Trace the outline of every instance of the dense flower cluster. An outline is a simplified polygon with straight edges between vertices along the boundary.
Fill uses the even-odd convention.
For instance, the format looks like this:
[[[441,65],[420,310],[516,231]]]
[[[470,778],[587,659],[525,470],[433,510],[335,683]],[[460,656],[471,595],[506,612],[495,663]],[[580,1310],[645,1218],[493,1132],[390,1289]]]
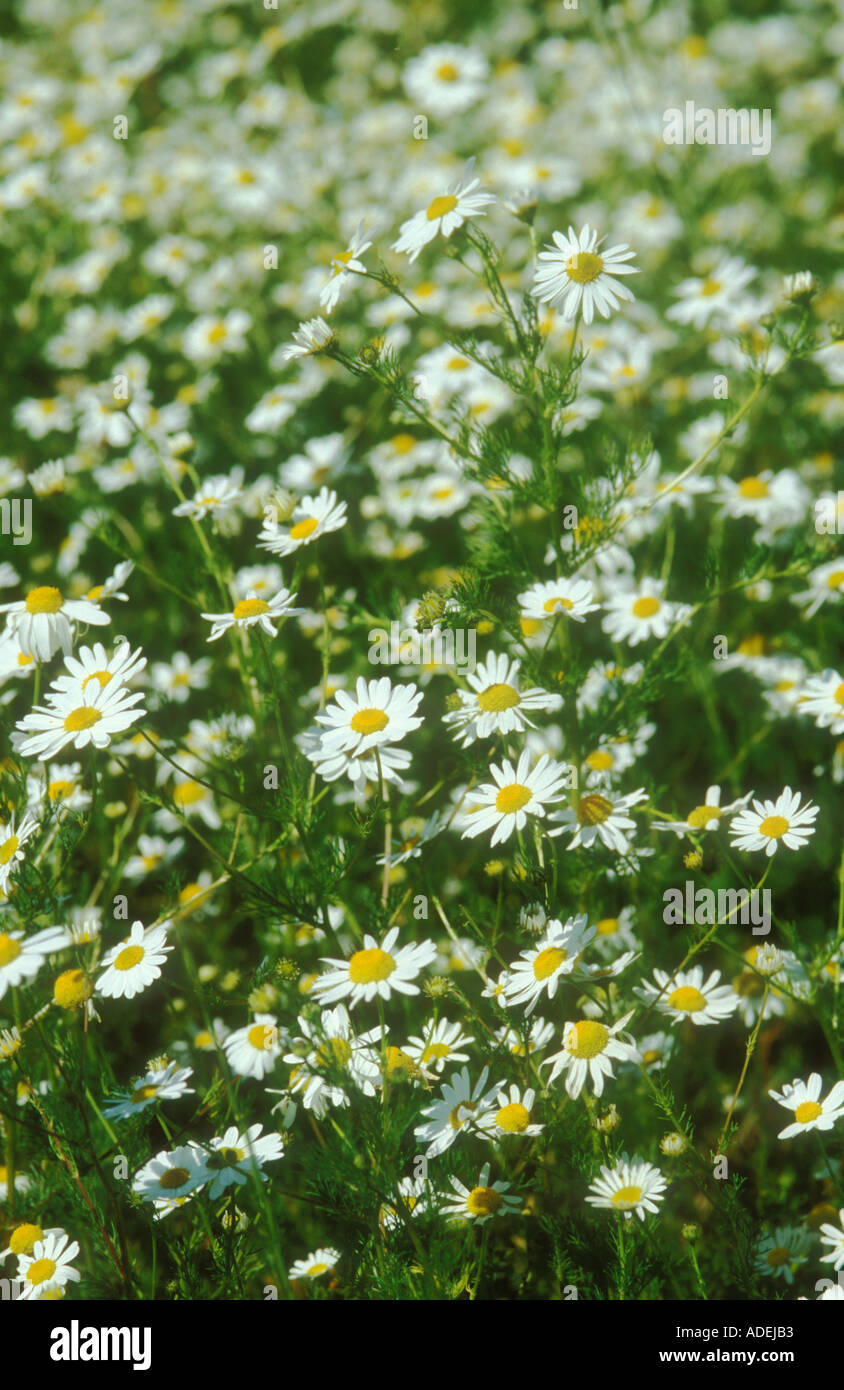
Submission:
[[[761,19],[753,6],[707,22],[683,0],[626,0],[590,18],[562,4],[460,12],[375,0],[257,7],[214,0],[22,0],[15,25],[0,31],[0,225],[18,341],[2,350],[10,425],[2,446],[0,927],[0,1272],[21,1281],[22,1298],[182,1298],[317,1298],[534,1297],[768,1299],[776,1279],[802,1297],[844,1259],[844,859],[836,814],[844,772],[844,513],[831,444],[841,418],[843,280],[830,252],[843,227],[828,157],[840,109],[844,32],[819,2]],[[772,105],[775,133],[764,156],[747,141],[666,143],[666,108]]]

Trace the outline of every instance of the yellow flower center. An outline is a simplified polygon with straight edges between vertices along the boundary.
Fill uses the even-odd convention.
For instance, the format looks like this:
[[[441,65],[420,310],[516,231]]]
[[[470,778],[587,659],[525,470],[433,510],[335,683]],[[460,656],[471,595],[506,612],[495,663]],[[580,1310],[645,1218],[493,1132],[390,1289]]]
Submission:
[[[719,292],[722,287],[722,283],[707,277],[701,289],[701,295],[704,297],[710,297]]]
[[[614,759],[612,754],[606,750],[596,750],[588,755],[585,761],[590,768],[597,771],[603,771],[611,769],[614,764]]]
[[[833,698],[837,704],[844,707],[844,682],[841,682],[833,693]]]
[[[619,918],[608,918],[606,919],[601,919],[596,925],[597,934],[603,936],[607,936],[615,934],[619,929]]]
[[[256,1024],[251,1027],[248,1033],[248,1040],[251,1046],[257,1050],[269,1050],[272,1046],[275,1035],[275,1030],[271,1025],[263,1024]]]
[[[777,815],[773,815],[765,818],[760,824],[759,829],[759,833],[765,836],[775,839],[781,838],[789,829],[789,821],[784,817]]]
[[[66,799],[71,795],[74,789],[74,784],[71,780],[59,779],[50,782],[47,791],[48,796],[51,801],[58,801]]]
[[[291,528],[289,534],[291,539],[296,540],[304,540],[311,536],[319,524],[318,519],[313,517],[307,517],[294,524]]]
[[[496,1122],[499,1128],[509,1133],[523,1133],[527,1128],[530,1122],[530,1113],[522,1103],[511,1103],[498,1110],[496,1117]]]
[[[327,1264],[318,1262],[310,1266],[307,1272],[310,1277],[315,1277],[325,1272],[328,1268]]]
[[[780,1267],[790,1262],[790,1251],[785,1247],[776,1247],[766,1254],[766,1259],[768,1264],[772,1267]]]
[[[389,722],[389,717],[383,710],[375,708],[366,708],[356,712],[350,722],[350,726],[355,732],[366,736],[383,730]]]
[[[58,612],[63,606],[63,598],[59,589],[51,586],[41,586],[31,590],[26,599],[26,611],[33,614]]]
[[[33,1224],[25,1223],[15,1229],[10,1238],[10,1250],[13,1255],[31,1254],[36,1242],[43,1238],[43,1230],[38,1226]]]
[[[441,81],[450,82],[457,80],[459,72],[456,66],[448,61],[438,66],[436,70],[436,75]]]
[[[447,370],[461,372],[467,370],[470,365],[469,361],[463,357],[456,356],[449,359],[447,366]]]
[[[700,829],[712,819],[720,820],[723,811],[718,807],[705,804],[696,807],[690,812],[687,818],[687,823],[695,829]]]
[[[593,253],[580,251],[567,262],[565,269],[570,279],[580,284],[590,283],[596,280],[602,272],[604,263],[601,256]]]
[[[696,988],[689,986],[685,986],[677,989],[670,995],[667,1002],[670,1007],[681,1012],[693,1013],[706,1008],[706,1000],[704,995]]]
[[[439,219],[451,212],[457,207],[458,199],[452,195],[445,195],[434,198],[427,209],[426,218],[430,221]]]
[[[497,810],[505,815],[514,814],[530,802],[533,794],[530,788],[517,783],[514,783],[500,789],[497,794],[495,804]]]
[[[400,455],[405,455],[411,452],[417,443],[416,438],[408,433],[401,433],[393,437],[390,442],[391,446],[396,453]],[[423,287],[419,285],[415,292],[418,296]]]
[[[533,972],[535,977],[539,982],[551,976],[568,957],[568,953],[560,947],[547,947],[538,954],[533,963]]]
[[[814,1101],[804,1101],[795,1108],[795,1120],[801,1124],[806,1124],[818,1118],[822,1114],[823,1110],[822,1105]]]
[[[353,984],[366,984],[383,980],[389,977],[396,968],[396,962],[390,954],[378,948],[370,948],[356,952],[352,957],[349,963],[349,978]]]
[[[634,1207],[638,1204],[642,1196],[642,1187],[635,1186],[626,1186],[619,1189],[612,1195],[612,1203],[617,1209],[624,1210]]]
[[[239,620],[254,617],[267,612],[269,609],[269,604],[264,600],[256,598],[240,600],[235,606],[233,613],[234,619]]]
[[[645,619],[654,616],[659,610],[661,606],[659,599],[651,596],[645,596],[637,599],[634,603],[632,608],[632,612],[635,617]]]
[[[17,836],[11,835],[0,847],[0,864],[6,865],[12,859],[18,848],[19,841]]]
[[[188,1170],[182,1167],[173,1167],[162,1174],[159,1180],[159,1185],[162,1189],[167,1190],[177,1189],[185,1184],[188,1180],[190,1176]]]
[[[154,1098],[158,1090],[158,1086],[151,1084],[146,1084],[135,1090],[130,1099],[130,1104],[139,1105]]]
[[[144,958],[145,952],[143,947],[139,945],[131,945],[124,948],[118,955],[113,963],[115,969],[120,970],[121,972],[130,970],[134,967]]]
[[[478,694],[478,706],[486,712],[499,712],[510,708],[520,703],[520,695],[511,685],[504,683],[491,685]]]
[[[573,609],[574,605],[570,599],[559,596],[555,596],[546,600],[543,605],[543,611],[550,614],[555,612],[561,608],[570,611]]]
[[[530,637],[535,636],[541,629],[543,620],[534,618],[520,617],[520,627],[522,634],[526,637]]]
[[[827,586],[830,590],[838,590],[844,583],[844,570],[833,572],[828,578],[826,582]]]
[[[29,1283],[35,1285],[41,1284],[52,1277],[57,1267],[55,1262],[48,1258],[42,1258],[31,1264],[27,1270],[26,1277]]]
[[[743,479],[738,486],[738,490],[742,497],[749,499],[761,499],[766,498],[769,494],[768,484],[763,479],[753,476]]]
[[[189,780],[176,786],[173,791],[173,799],[175,804],[183,806],[193,804],[203,799],[207,789],[194,780]]]
[[[502,1197],[494,1188],[484,1187],[476,1187],[470,1192],[466,1202],[467,1210],[475,1216],[491,1216],[499,1210],[502,1204]]]
[[[577,809],[577,817],[580,825],[596,825],[604,822],[611,816],[613,809],[612,803],[600,794],[594,793],[580,799]]]
[[[576,1057],[583,1058],[591,1058],[603,1052],[610,1035],[608,1029],[600,1022],[586,1019],[576,1022],[569,1031],[565,1041],[566,1050]]]
[[[19,941],[11,937],[5,933],[0,933],[0,967],[8,965],[20,955],[22,949]]]
[[[112,677],[112,673],[105,671],[99,671],[88,674],[83,682],[83,690],[86,688],[88,683],[93,680],[97,681],[101,689],[111,681]]]
[[[93,986],[85,972],[77,968],[72,968],[59,975],[54,984],[54,999],[57,1005],[63,1008],[69,1009],[77,1007],[91,997]]]
[[[90,706],[82,706],[76,708],[68,714],[63,722],[64,729],[68,732],[77,732],[90,728],[102,719],[100,711]]]
[[[427,1061],[446,1059],[450,1053],[450,1049],[447,1044],[441,1043],[431,1043],[426,1046],[421,1055],[420,1061],[423,1063]]]
[[[226,327],[224,323],[219,322],[208,332],[208,340],[212,345],[218,345],[224,341],[226,336]]]
[[[643,1065],[651,1065],[660,1060],[662,1053],[657,1049],[647,1049],[642,1055]]]

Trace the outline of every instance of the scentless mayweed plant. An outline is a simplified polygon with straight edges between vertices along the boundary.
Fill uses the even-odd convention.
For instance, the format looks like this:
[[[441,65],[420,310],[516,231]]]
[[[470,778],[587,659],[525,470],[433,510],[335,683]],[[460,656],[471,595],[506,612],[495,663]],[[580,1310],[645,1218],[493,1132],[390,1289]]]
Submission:
[[[834,469],[844,375],[839,134],[844,24],[832,4],[657,0],[398,4],[391,0],[19,0],[0,16],[0,229],[3,285],[0,614],[0,1276],[5,1298],[82,1300],[789,1300],[835,1297],[844,1259],[844,548],[844,475]]]

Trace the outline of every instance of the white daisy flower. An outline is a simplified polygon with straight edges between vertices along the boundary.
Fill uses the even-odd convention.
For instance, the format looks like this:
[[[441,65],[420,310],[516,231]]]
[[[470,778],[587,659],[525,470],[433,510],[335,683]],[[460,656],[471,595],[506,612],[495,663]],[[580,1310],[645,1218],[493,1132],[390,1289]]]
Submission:
[[[523,830],[528,816],[545,817],[545,805],[559,801],[568,776],[568,768],[543,754],[531,769],[531,754],[526,749],[521,755],[516,767],[507,759],[500,765],[490,764],[493,781],[482,785],[472,792],[472,813],[462,837],[474,837],[492,829],[491,846],[505,841],[516,831]]]
[[[485,1113],[479,1120],[479,1129],[482,1136],[490,1140],[496,1140],[508,1135],[527,1136],[535,1136],[542,1132],[544,1125],[532,1121],[532,1115],[536,1094],[535,1090],[529,1088],[522,1093],[518,1085],[514,1083],[508,1089],[501,1090],[496,1097],[496,1107]]]
[[[322,317],[318,316],[300,324],[298,329],[294,331],[292,344],[286,345],[278,352],[279,366],[292,360],[317,354],[325,349],[334,339],[334,332]]]
[[[175,1100],[186,1094],[193,1094],[193,1089],[186,1084],[193,1073],[192,1068],[179,1068],[177,1062],[168,1062],[164,1067],[151,1067],[140,1080],[132,1092],[126,1092],[108,1102],[102,1112],[105,1117],[115,1119],[129,1118],[160,1100]]]
[[[777,1134],[779,1139],[787,1139],[814,1129],[825,1131],[831,1130],[836,1121],[844,1114],[844,1080],[836,1082],[823,1102],[819,1099],[822,1087],[822,1081],[820,1073],[811,1073],[806,1083],[798,1078],[784,1086],[781,1093],[772,1089],[767,1093],[778,1103],[793,1113],[793,1121]]]
[[[202,1188],[210,1177],[206,1162],[206,1154],[198,1144],[192,1142],[187,1145],[179,1146],[171,1151],[161,1151],[136,1172],[131,1189],[147,1201],[162,1201],[172,1203],[189,1196]]]
[[[549,919],[544,936],[535,946],[521,952],[519,958],[508,967],[502,997],[507,1007],[526,1005],[526,1014],[531,1014],[542,995],[546,994],[549,1000],[554,998],[560,983],[567,977],[574,975],[584,952],[595,938],[596,929],[589,925],[585,914],[567,918],[565,925],[558,919]]]
[[[415,713],[423,695],[414,684],[393,685],[388,677],[368,681],[358,676],[353,696],[344,690],[337,690],[335,702],[314,717],[324,729],[321,738],[321,755],[352,751],[357,759],[380,745],[391,743],[420,726],[424,720]]]
[[[337,493],[323,486],[317,496],[305,496],[295,507],[289,524],[281,525],[272,520],[266,520],[259,536],[259,546],[275,554],[285,556],[329,533],[339,530],[347,523],[346,503],[338,501]]]
[[[477,50],[453,43],[442,43],[429,46],[407,63],[402,74],[402,82],[409,97],[423,110],[440,117],[455,115],[465,110],[483,94],[488,74],[488,63],[484,55]]]
[[[812,1234],[807,1229],[788,1226],[778,1227],[760,1241],[755,1254],[755,1270],[759,1274],[782,1279],[788,1284],[793,1284],[795,1267],[806,1263],[812,1244]]]
[[[217,516],[230,510],[242,493],[243,473],[242,468],[234,468],[230,475],[215,475],[201,481],[193,496],[172,509],[173,515],[189,517],[199,521],[210,514]]]
[[[473,1220],[480,1226],[494,1217],[517,1214],[521,1211],[522,1202],[518,1197],[509,1194],[510,1183],[499,1181],[489,1184],[490,1165],[485,1163],[480,1172],[477,1185],[469,1189],[454,1176],[449,1179],[458,1198],[443,1203],[441,1210],[451,1220]]]
[[[476,1083],[472,1086],[468,1069],[464,1066],[460,1072],[453,1073],[450,1082],[443,1082],[439,1098],[420,1112],[426,1119],[425,1123],[415,1127],[414,1134],[422,1143],[427,1143],[425,1157],[430,1158],[443,1154],[455,1141],[459,1134],[477,1130],[483,1117],[494,1105],[500,1088],[496,1086],[486,1091],[489,1073],[488,1067],[484,1067]]]
[[[27,938],[22,931],[0,931],[0,999],[4,996],[8,988],[13,988],[35,977],[48,956],[62,950],[66,944],[64,928],[53,926],[44,929]]]
[[[25,757],[37,757],[43,762],[51,761],[69,744],[79,751],[90,744],[99,749],[107,747],[114,735],[122,732],[146,714],[145,708],[134,708],[144,697],[142,691],[131,692],[117,681],[111,680],[106,684],[91,681],[85,690],[79,683],[64,691],[47,691],[48,705],[38,705],[15,726],[19,732],[14,741],[20,754]]]
[[[423,1037],[412,1036],[403,1050],[424,1070],[442,1074],[447,1064],[469,1060],[469,1054],[460,1049],[467,1047],[474,1041],[473,1037],[465,1034],[461,1023],[440,1019],[426,1028]]]
[[[562,706],[562,696],[539,688],[519,689],[518,678],[520,663],[505,656],[492,653],[466,678],[474,693],[458,691],[463,707],[444,716],[444,724],[455,726],[458,738],[462,733],[461,747],[467,747],[480,738],[487,738],[496,733],[507,734],[535,727],[524,711],[531,710],[555,711]]]
[[[844,559],[837,557],[810,571],[808,577],[809,589],[800,593],[792,595],[793,603],[805,608],[806,617],[812,617],[823,604],[836,602],[844,596]]]
[[[764,849],[769,858],[775,854],[781,842],[791,850],[801,849],[815,832],[814,821],[818,814],[818,807],[811,803],[801,806],[801,795],[787,786],[776,800],[753,801],[753,810],[744,809],[730,823],[731,845],[742,850],[756,851]]]
[[[664,638],[675,623],[684,620],[690,612],[689,606],[666,601],[662,596],[666,581],[646,577],[634,588],[613,594],[606,600],[606,614],[601,627],[613,641],[625,641],[632,647],[652,637]]]
[[[587,614],[598,609],[600,605],[593,602],[594,588],[590,581],[584,579],[562,578],[535,584],[518,595],[522,619],[529,622],[546,620],[560,614],[574,621],[583,622]]]
[[[291,1280],[298,1279],[315,1279],[328,1272],[333,1271],[341,1257],[341,1252],[334,1248],[328,1247],[321,1247],[301,1260],[294,1262],[288,1272],[288,1276]]]
[[[747,266],[737,257],[727,257],[717,265],[711,273],[703,278],[693,277],[683,280],[677,287],[678,302],[667,310],[666,318],[684,324],[692,323],[696,327],[702,327],[711,316],[733,309],[742,292],[755,274],[755,269]]]
[[[624,264],[636,255],[624,243],[601,250],[597,231],[586,224],[578,235],[570,225],[567,236],[557,230],[552,234],[553,246],[547,246],[539,255],[533,290],[534,297],[559,309],[564,320],[573,320],[580,309],[587,325],[592,323],[596,306],[603,318],[609,318],[610,310],[617,308],[621,299],[631,301],[635,298],[629,289],[618,281],[617,276],[638,273],[638,268]]]
[[[106,997],[131,999],[151,985],[161,974],[161,966],[166,962],[166,955],[174,948],[166,944],[169,921],[145,931],[142,921],[136,920],[132,925],[129,936],[125,940],[109,950],[103,958],[104,971],[96,981],[96,987],[101,994]]]
[[[292,607],[297,594],[291,594],[285,587],[269,600],[259,597],[255,590],[250,591],[247,597],[238,601],[231,612],[222,614],[202,613],[202,617],[214,624],[207,642],[216,640],[232,627],[249,628],[257,624],[268,636],[275,637],[278,631],[272,621],[302,614],[306,610]]]
[[[844,733],[844,679],[838,671],[830,668],[823,671],[820,675],[809,677],[800,693],[798,704],[798,712],[813,715],[817,727],[829,729],[833,735]]]
[[[495,1033],[496,1039],[501,1047],[505,1048],[515,1057],[524,1057],[543,1051],[553,1038],[555,1030],[551,1023],[538,1016],[532,1020],[527,1034],[508,1024],[500,1026]]]
[[[223,1136],[212,1139],[210,1146],[212,1152],[206,1155],[206,1167],[212,1178],[209,1195],[213,1201],[228,1187],[245,1185],[251,1172],[257,1174],[263,1183],[269,1179],[261,1170],[265,1163],[277,1161],[283,1156],[284,1146],[281,1135],[273,1133],[262,1136],[262,1125],[255,1123],[241,1135],[236,1125],[229,1127]]]
[[[565,829],[573,829],[574,833],[566,848],[570,850],[580,846],[589,849],[598,841],[620,855],[625,855],[632,849],[626,834],[635,828],[635,821],[624,813],[633,806],[648,798],[644,789],[640,789],[619,798],[613,793],[591,792],[580,798],[576,808],[552,813],[551,820],[560,827],[547,831],[552,838],[562,834]]]
[[[374,936],[365,935],[362,949],[355,952],[350,959],[322,958],[332,968],[317,979],[311,992],[323,1002],[330,1003],[347,997],[351,1004],[376,998],[389,999],[394,991],[408,995],[419,994],[419,987],[412,983],[422,969],[431,964],[436,956],[436,946],[431,942],[412,943],[397,949],[398,927],[392,927],[379,946]]]
[[[459,178],[449,186],[446,192],[433,198],[427,208],[417,213],[401,225],[399,238],[392,248],[398,253],[406,252],[411,262],[415,261],[421,250],[440,233],[447,239],[469,218],[482,215],[487,204],[495,201],[493,195],[482,192],[474,192],[481,180],[471,177],[474,161],[470,159]]]
[[[369,249],[372,243],[364,238],[362,233],[363,223],[361,223],[349,243],[345,251],[332,258],[331,264],[332,270],[331,276],[321,290],[319,295],[320,303],[327,313],[332,312],[340,296],[341,291],[354,273],[365,274],[365,267],[359,258]]]
[[[0,612],[8,613],[7,627],[15,633],[22,653],[33,656],[39,662],[47,662],[60,647],[67,656],[71,651],[74,632],[78,623],[104,625],[111,621],[110,616],[94,603],[79,599],[75,600],[65,599],[58,588],[51,586],[40,586],[30,590],[25,599],[0,606]]]
[[[22,846],[38,830],[38,821],[27,811],[16,829],[14,812],[8,824],[0,820],[0,892],[5,893],[11,875],[17,863],[22,862],[25,857]]]
[[[353,751],[336,751],[325,747],[322,736],[317,731],[317,737],[312,747],[304,748],[305,756],[314,764],[319,775],[327,781],[334,781],[345,775],[352,781],[356,793],[363,796],[367,790],[378,788],[380,776],[387,782],[396,784],[400,790],[409,788],[410,784],[404,782],[401,775],[411,764],[411,754],[405,750],[384,745],[377,745],[377,760],[373,748],[363,758]]]
[[[836,1271],[844,1269],[844,1208],[839,1210],[840,1227],[836,1227],[830,1223],[825,1223],[820,1226],[819,1235],[822,1244],[830,1247],[829,1253],[824,1254],[820,1258],[822,1262],[832,1262]]]
[[[0,1251],[0,1263],[10,1255],[14,1255],[18,1259],[24,1255],[32,1255],[36,1242],[44,1240],[51,1236],[57,1237],[66,1234],[63,1228],[42,1228],[34,1223],[25,1222],[20,1224],[11,1232],[9,1244],[4,1250]]]
[[[718,985],[721,975],[719,971],[713,971],[704,983],[702,966],[694,966],[690,970],[677,972],[673,977],[658,968],[653,973],[656,984],[647,980],[633,991],[648,1003],[656,1001],[657,1009],[676,1023],[687,1020],[699,1026],[717,1023],[730,1016],[739,1006],[739,997],[730,985]]]
[[[737,799],[725,806],[721,806],[721,788],[717,784],[707,788],[703,804],[692,808],[684,821],[671,822],[651,821],[651,829],[673,831],[679,835],[717,830],[723,818],[744,809],[752,796],[752,792]]]
[[[425,1177],[409,1177],[400,1180],[396,1188],[394,1197],[380,1207],[379,1214],[379,1226],[386,1231],[400,1228],[404,1223],[399,1208],[402,1208],[406,1216],[415,1219],[429,1209],[430,1201],[430,1183]]]
[[[658,1209],[658,1203],[662,1201],[667,1184],[659,1169],[645,1161],[622,1153],[613,1169],[601,1165],[600,1176],[591,1183],[586,1201],[593,1206],[617,1211],[629,1220],[634,1213],[644,1222],[646,1212],[655,1213]]]
[[[23,1299],[39,1299],[57,1290],[63,1290],[68,1282],[78,1282],[81,1276],[71,1263],[79,1253],[80,1247],[76,1241],[71,1242],[67,1233],[49,1234],[42,1240],[36,1241],[31,1255],[22,1254],[19,1258],[17,1277],[24,1285],[19,1297]]]
[[[77,688],[86,693],[89,685],[104,687],[114,680],[120,685],[125,685],[146,667],[147,661],[140,647],[133,651],[125,640],[119,641],[110,658],[101,643],[96,643],[92,649],[86,646],[80,648],[77,656],[69,655],[63,660],[66,673],[59,674],[52,682],[51,689],[66,693]]]
[[[225,1053],[232,1070],[236,1075],[251,1077],[259,1081],[272,1071],[282,1048],[277,1021],[273,1015],[257,1013],[250,1025],[230,1033],[224,1044]]]
[[[590,1074],[595,1096],[602,1096],[605,1077],[613,1078],[612,1059],[635,1063],[642,1060],[636,1044],[616,1037],[634,1015],[632,1010],[610,1027],[598,1019],[588,1018],[565,1023],[562,1035],[563,1050],[546,1059],[543,1065],[553,1067],[548,1080],[549,1086],[563,1070],[567,1072],[565,1089],[571,1098],[577,1098]]]

